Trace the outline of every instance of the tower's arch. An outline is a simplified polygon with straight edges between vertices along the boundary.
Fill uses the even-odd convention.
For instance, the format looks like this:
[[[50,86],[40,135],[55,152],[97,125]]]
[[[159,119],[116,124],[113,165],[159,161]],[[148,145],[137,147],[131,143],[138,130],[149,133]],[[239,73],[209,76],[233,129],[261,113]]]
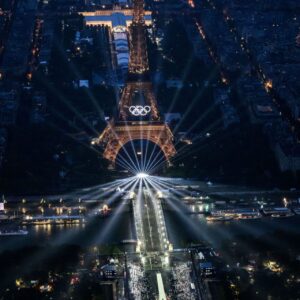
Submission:
[[[121,169],[132,169],[137,171],[150,172],[159,169],[165,165],[166,161],[166,156],[159,145],[149,140],[139,139],[129,141],[120,148],[115,161],[116,168]]]
[[[107,127],[99,139],[105,144],[104,157],[113,163],[115,163],[118,154],[121,148],[126,144],[133,141],[138,140],[147,140],[153,143],[159,147],[163,153],[165,157],[167,162],[169,162],[171,157],[175,155],[175,149],[173,143],[173,136],[168,126],[162,123],[157,124],[146,124],[142,125],[120,126],[116,125]]]

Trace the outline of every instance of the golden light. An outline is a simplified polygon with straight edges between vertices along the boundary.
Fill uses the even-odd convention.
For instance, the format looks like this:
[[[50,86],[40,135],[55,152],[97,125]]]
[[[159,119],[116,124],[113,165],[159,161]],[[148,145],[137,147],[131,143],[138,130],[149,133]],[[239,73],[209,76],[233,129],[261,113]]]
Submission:
[[[271,89],[273,88],[273,84],[271,79],[269,79],[265,81],[264,85],[265,89],[267,92]]]
[[[30,71],[29,73],[27,73],[26,77],[30,82],[32,79],[32,74]]]
[[[190,7],[195,8],[195,4],[193,0],[188,0],[188,3]]]

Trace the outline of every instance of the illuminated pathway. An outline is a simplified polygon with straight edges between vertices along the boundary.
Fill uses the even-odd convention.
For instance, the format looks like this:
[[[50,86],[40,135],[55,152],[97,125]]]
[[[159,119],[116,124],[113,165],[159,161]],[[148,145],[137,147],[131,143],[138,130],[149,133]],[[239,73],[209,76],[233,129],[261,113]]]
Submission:
[[[197,275],[191,265],[187,265],[187,261],[190,261],[190,257],[186,257],[186,249],[179,249],[173,250],[173,246],[169,241],[162,205],[162,199],[167,200],[167,195],[162,192],[169,183],[154,176],[148,175],[145,173],[140,173],[136,175],[137,184],[132,198],[132,203],[137,242],[136,253],[136,260],[130,263],[135,266],[128,270],[130,271],[138,269],[142,272],[137,272],[138,276],[130,276],[131,293],[134,294],[136,299],[140,299],[138,291],[133,286],[142,286],[145,279],[147,288],[143,287],[144,290],[149,288],[149,294],[147,299],[155,299],[166,300],[170,296],[176,296],[176,299],[192,299],[190,300],[202,299],[201,294],[200,282],[197,282]],[[186,269],[186,281],[182,285],[181,278],[177,279],[180,272]],[[190,291],[190,282],[195,282],[195,289]],[[139,263],[135,263],[138,259]]]
[[[155,194],[154,190],[147,186],[141,186],[144,184],[141,179],[139,188],[136,197],[132,200],[134,219],[138,243],[137,246],[137,252],[140,252],[142,256],[142,260],[146,268],[151,270],[154,269],[158,269],[168,265],[168,251],[173,249],[168,240],[167,233],[161,202],[159,198],[159,194]]]
[[[143,206],[142,218],[145,240],[144,239],[145,246],[145,250],[147,254],[153,252],[159,252],[162,250],[160,237],[159,234],[158,228],[159,224],[158,225],[158,220],[156,219],[155,208],[148,193],[144,189],[143,193],[143,197],[142,199],[143,203],[142,208]]]

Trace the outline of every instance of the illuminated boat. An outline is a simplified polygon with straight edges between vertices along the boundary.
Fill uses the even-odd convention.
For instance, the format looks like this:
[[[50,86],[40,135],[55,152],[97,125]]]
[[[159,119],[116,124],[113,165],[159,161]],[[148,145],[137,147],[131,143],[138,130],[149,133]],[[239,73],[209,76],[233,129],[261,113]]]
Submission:
[[[206,219],[207,222],[224,222],[233,220],[233,217],[232,216],[218,215],[209,215],[211,216],[207,216]]]
[[[28,233],[28,231],[26,230],[4,230],[0,231],[0,236],[18,236],[22,235],[21,236],[29,234]]]

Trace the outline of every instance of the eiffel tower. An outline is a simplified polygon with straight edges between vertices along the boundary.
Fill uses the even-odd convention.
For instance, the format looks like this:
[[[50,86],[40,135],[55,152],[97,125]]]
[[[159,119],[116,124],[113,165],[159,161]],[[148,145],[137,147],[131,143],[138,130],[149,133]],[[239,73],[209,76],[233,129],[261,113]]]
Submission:
[[[159,113],[155,96],[153,90],[152,84],[150,80],[148,59],[146,41],[146,28],[144,18],[144,0],[133,0],[133,19],[129,29],[130,35],[130,55],[128,76],[118,107],[118,115],[114,120],[110,121],[98,139],[96,143],[103,145],[105,148],[103,155],[114,167],[117,156],[121,148],[130,141],[139,140],[148,140],[160,147],[168,163],[170,163],[170,159],[176,152],[173,143],[173,135],[168,125],[162,121]]]

